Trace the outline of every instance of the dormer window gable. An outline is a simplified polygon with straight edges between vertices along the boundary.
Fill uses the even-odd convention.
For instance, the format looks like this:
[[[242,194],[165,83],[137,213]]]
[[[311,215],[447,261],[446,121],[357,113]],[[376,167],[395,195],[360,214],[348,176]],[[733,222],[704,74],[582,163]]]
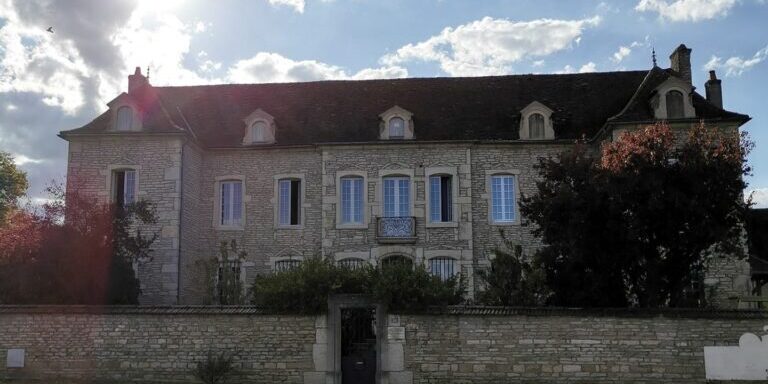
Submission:
[[[671,77],[654,89],[650,101],[650,105],[654,112],[654,118],[662,120],[671,120],[696,117],[696,113],[692,103],[692,99],[693,87],[685,81],[676,77]]]
[[[134,132],[142,130],[142,115],[141,110],[138,106],[128,94],[123,93],[108,104],[111,117],[111,124],[109,130],[117,132]]]
[[[414,132],[413,113],[396,105],[379,115],[381,119],[380,130],[380,134],[379,136],[381,140],[409,140],[414,138]]]
[[[242,144],[245,145],[252,145],[271,144],[275,142],[275,133],[276,125],[273,117],[261,109],[257,109],[249,115],[243,120],[245,126]]]
[[[519,127],[519,138],[522,140],[553,140],[555,137],[552,121],[552,116],[553,110],[538,101],[533,101],[520,111],[521,117]]]

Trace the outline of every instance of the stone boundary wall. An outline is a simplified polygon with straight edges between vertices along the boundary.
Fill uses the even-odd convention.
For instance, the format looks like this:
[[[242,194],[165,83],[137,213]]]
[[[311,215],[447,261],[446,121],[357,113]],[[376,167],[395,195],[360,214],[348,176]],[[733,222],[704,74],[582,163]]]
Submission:
[[[388,314],[382,329],[382,384],[434,383],[705,383],[703,348],[707,346],[736,346],[741,335],[748,332],[762,335],[763,326],[768,325],[768,311],[591,309],[470,307],[452,307],[423,314]],[[327,370],[334,356],[317,348],[328,339],[329,323],[326,316],[275,315],[253,306],[96,307],[86,306],[0,306],[0,382],[71,383],[192,383],[191,369],[209,353],[233,352],[238,374],[231,383],[332,383],[337,374]],[[25,368],[6,368],[5,360],[7,349],[21,348],[25,349]]]
[[[401,315],[396,319],[405,334],[405,368],[412,376],[412,383],[695,383],[706,383],[703,350],[705,346],[737,346],[741,335],[748,332],[763,335],[763,326],[768,325],[768,311],[646,310],[611,309],[605,310],[531,309],[465,307],[442,311],[440,315]]]
[[[68,307],[50,306],[34,307],[0,306],[0,381],[47,383],[124,383],[129,382],[162,383],[196,383],[190,371],[212,351],[215,355],[223,351],[234,353],[234,364],[239,372],[232,382],[266,383],[303,383],[305,373],[314,371],[312,345],[316,341],[315,317],[270,315],[254,307],[115,307],[104,308],[81,306]],[[12,348],[24,348],[26,356],[24,368],[6,368],[6,352]]]

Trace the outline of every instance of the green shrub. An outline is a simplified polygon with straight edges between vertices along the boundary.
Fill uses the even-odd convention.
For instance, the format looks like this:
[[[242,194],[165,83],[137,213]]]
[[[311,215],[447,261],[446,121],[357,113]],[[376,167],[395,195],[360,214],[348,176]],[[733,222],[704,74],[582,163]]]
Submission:
[[[476,297],[478,304],[498,306],[543,306],[550,294],[545,282],[545,276],[543,270],[526,258],[520,245],[507,240],[502,230],[501,235],[503,239],[504,247],[499,247],[494,250],[495,257],[492,261],[489,269],[481,270],[477,273],[479,280],[485,289],[477,293]]]
[[[414,268],[407,264],[398,264],[388,265],[383,268],[374,268],[367,266],[352,268],[337,265],[329,260],[314,258],[305,261],[293,269],[272,274],[257,276],[251,289],[252,303],[280,312],[311,314],[324,313],[327,309],[328,296],[335,294],[368,294],[377,302],[385,305],[395,311],[414,311],[433,306],[441,306],[462,303],[465,289],[463,278],[455,278],[444,281],[429,274],[423,266]]]
[[[198,363],[194,370],[192,372],[193,376],[206,384],[215,384],[224,383],[227,377],[233,374],[235,370],[232,363],[234,357],[224,352],[218,355],[213,355],[209,350],[206,360]]]
[[[423,265],[414,267],[406,263],[394,263],[375,270],[370,281],[369,293],[377,302],[385,304],[392,311],[417,311],[432,306],[442,306],[458,304],[462,302],[465,289],[464,279],[460,277],[454,277],[445,281],[429,273]]]

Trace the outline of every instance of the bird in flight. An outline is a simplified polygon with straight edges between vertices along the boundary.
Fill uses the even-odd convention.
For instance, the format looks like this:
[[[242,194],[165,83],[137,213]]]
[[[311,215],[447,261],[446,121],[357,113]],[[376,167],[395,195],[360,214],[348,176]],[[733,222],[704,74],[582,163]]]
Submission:
[[[54,27],[48,27],[46,30],[47,32],[54,33],[53,28]]]

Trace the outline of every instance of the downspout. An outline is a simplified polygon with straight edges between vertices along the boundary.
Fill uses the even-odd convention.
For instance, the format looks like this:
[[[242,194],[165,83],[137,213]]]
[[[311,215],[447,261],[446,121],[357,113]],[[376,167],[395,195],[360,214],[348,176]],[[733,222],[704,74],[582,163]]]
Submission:
[[[180,189],[179,203],[178,226],[178,244],[177,267],[177,299],[176,304],[179,305],[181,304],[180,300],[181,296],[182,269],[181,257],[182,259],[182,244],[184,243],[182,240],[182,230],[184,202],[184,150],[187,144],[188,140],[186,137],[182,143],[180,158],[180,173],[179,177]]]

